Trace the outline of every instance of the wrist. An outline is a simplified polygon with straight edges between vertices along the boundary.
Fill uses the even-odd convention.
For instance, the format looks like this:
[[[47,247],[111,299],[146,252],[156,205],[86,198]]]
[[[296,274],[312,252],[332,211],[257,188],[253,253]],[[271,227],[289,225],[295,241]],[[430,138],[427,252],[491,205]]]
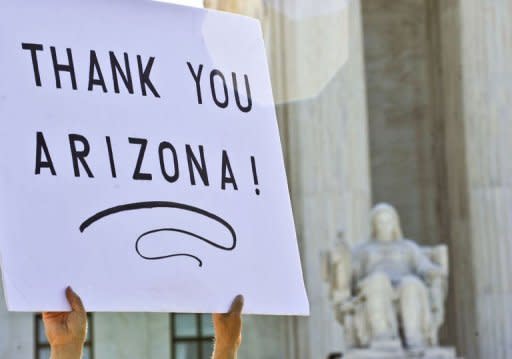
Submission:
[[[82,354],[83,346],[82,344],[70,343],[71,344],[51,345],[51,359],[82,359]]]
[[[215,343],[213,359],[236,359],[239,345],[235,344],[219,343]]]

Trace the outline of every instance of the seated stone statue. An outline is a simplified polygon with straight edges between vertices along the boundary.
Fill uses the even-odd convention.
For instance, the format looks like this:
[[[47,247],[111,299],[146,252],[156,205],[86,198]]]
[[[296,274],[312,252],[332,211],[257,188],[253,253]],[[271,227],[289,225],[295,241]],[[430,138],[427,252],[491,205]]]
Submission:
[[[399,218],[395,209],[387,204],[379,204],[373,210],[371,216],[371,239],[351,249],[343,242],[331,253],[326,263],[326,277],[331,287],[331,296],[338,319],[345,329],[345,336],[349,346],[378,348],[383,346],[396,345],[414,350],[438,345],[437,333],[444,320],[444,306],[448,270],[447,247],[443,246],[428,248],[420,247],[412,241],[403,238]]]

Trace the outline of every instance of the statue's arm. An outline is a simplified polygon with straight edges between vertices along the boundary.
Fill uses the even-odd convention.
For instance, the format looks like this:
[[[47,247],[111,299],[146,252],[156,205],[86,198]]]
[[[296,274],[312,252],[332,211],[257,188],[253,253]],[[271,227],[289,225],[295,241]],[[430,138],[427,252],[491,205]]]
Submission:
[[[331,251],[323,254],[324,278],[330,285],[330,295],[335,305],[341,305],[352,296],[351,286],[352,280],[352,255],[350,246],[346,242],[342,241]]]
[[[363,247],[356,247],[352,254],[352,266],[351,281],[352,293],[356,294],[358,284],[363,277],[364,277],[363,268],[364,263],[363,258]]]
[[[429,257],[424,253],[422,251],[419,246],[410,242],[411,247],[412,245],[415,266],[416,268],[416,272],[426,280],[430,280],[435,278],[444,277],[444,272],[440,265],[438,265],[431,261]]]

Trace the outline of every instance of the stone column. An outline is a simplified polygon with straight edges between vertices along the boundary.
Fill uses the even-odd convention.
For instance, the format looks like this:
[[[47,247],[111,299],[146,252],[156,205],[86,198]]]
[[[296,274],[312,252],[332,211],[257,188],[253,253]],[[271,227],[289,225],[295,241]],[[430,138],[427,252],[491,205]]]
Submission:
[[[500,359],[512,358],[512,117],[512,9],[512,2],[508,0],[487,1],[483,0],[439,0],[440,11],[444,112],[446,121],[448,198],[451,228],[452,280],[456,328],[457,344],[460,354],[469,359],[489,358]]]
[[[349,242],[354,243],[366,239],[367,221],[370,204],[370,195],[367,118],[360,0],[352,0],[348,8],[349,28],[349,59],[315,97],[279,106],[278,114],[286,161],[293,207],[303,264],[303,269],[311,307],[311,317],[291,319],[290,330],[294,338],[290,345],[289,358],[299,359],[326,358],[329,353],[344,350],[343,336],[340,325],[336,321],[322,276],[321,253],[331,248],[341,232]],[[271,37],[273,76],[286,76],[279,81],[273,81],[283,86],[275,91],[286,91],[287,84],[300,82],[287,80],[286,75],[298,78],[315,71],[314,63],[307,64],[303,56],[314,46],[318,48],[318,56],[325,56],[328,51],[336,51],[322,41],[330,37],[329,32],[339,31],[334,23],[332,29],[326,29],[327,33],[317,33],[315,43],[309,42],[300,36],[290,39],[287,35],[288,27],[280,28],[280,38]],[[309,34],[308,39],[315,38]]]

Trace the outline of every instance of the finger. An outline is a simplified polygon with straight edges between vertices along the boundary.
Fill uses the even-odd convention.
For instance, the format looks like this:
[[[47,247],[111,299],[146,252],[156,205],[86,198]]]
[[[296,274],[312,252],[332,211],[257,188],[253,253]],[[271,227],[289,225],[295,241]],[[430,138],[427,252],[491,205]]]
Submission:
[[[66,290],[66,296],[69,303],[73,311],[78,312],[85,312],[85,309],[82,302],[81,298],[73,291],[71,287],[67,287]]]
[[[229,314],[232,314],[241,315],[242,313],[243,308],[244,304],[244,298],[242,295],[238,295],[234,300],[232,304],[230,309]]]

